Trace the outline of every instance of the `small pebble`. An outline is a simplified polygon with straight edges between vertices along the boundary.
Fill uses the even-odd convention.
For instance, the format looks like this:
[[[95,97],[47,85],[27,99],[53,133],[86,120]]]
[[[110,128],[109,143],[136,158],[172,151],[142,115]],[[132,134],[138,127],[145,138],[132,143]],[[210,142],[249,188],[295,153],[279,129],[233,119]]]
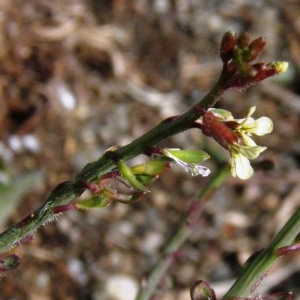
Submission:
[[[126,275],[115,275],[107,279],[105,288],[108,295],[114,299],[117,300],[123,300],[125,299],[130,300],[134,300],[137,294],[138,290],[138,285],[136,281],[131,277]]]

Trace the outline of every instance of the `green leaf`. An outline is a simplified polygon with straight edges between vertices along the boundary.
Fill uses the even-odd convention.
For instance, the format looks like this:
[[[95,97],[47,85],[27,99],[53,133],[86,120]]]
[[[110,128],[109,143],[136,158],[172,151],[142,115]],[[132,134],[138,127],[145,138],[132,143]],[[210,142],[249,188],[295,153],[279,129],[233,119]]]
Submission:
[[[198,164],[206,160],[210,157],[207,153],[200,150],[195,150],[189,149],[185,150],[175,149],[168,149],[166,150],[178,159],[186,163],[191,164],[189,163]]]
[[[132,172],[136,175],[149,175],[153,176],[161,174],[164,171],[168,168],[169,164],[168,162],[159,160],[150,160],[150,161],[131,167]]]

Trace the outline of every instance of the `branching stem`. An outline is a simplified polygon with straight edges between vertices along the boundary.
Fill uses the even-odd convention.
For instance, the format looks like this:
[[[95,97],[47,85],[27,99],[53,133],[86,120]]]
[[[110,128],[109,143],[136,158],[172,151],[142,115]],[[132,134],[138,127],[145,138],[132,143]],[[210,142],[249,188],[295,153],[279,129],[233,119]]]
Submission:
[[[182,115],[168,122],[163,122],[159,124],[151,130],[127,145],[119,148],[116,150],[107,152],[96,161],[88,164],[72,179],[66,183],[53,190],[44,203],[30,215],[17,224],[4,231],[0,236],[0,254],[4,253],[13,247],[23,238],[31,234],[42,225],[50,221],[54,218],[54,214],[53,209],[58,206],[69,204],[82,194],[84,190],[81,185],[82,182],[95,182],[104,174],[116,167],[116,159],[128,160],[144,152],[150,147],[154,146],[158,143],[171,136],[184,131],[192,127],[194,122],[201,116],[201,111],[203,112],[214,104],[220,97],[224,91],[222,87],[222,72],[220,78],[213,89],[196,105],[202,110],[191,109]]]
[[[223,62],[223,68],[220,76],[215,86],[202,100],[181,116],[171,117],[162,122],[148,132],[127,145],[104,153],[97,161],[88,164],[76,175],[70,181],[60,184],[53,190],[42,205],[21,221],[0,234],[0,254],[4,253],[26,239],[42,225],[52,220],[57,214],[72,206],[74,200],[80,196],[86,188],[85,183],[97,183],[102,176],[115,169],[118,162],[124,162],[123,169],[130,175],[126,167],[126,161],[140,154],[148,153],[150,149],[166,138],[197,126],[194,122],[205,113],[208,108],[213,107],[227,88],[245,88],[255,84],[271,76],[285,72],[288,66],[287,62],[275,62],[267,64],[261,63],[250,64],[261,52],[265,45],[265,40],[261,38],[254,40],[250,45],[247,38],[247,45],[239,45],[240,40],[231,31],[224,35],[221,45],[221,58]],[[293,249],[292,245],[299,233],[300,227],[300,207],[294,214],[266,249],[245,264],[238,279],[222,299],[225,300],[249,297],[257,285],[266,274],[270,267],[281,255],[279,249],[286,251]],[[162,276],[174,260],[174,256],[181,245],[189,236],[198,223],[199,215],[203,208],[203,200],[209,199],[215,188],[221,185],[225,178],[221,169],[211,178],[210,182],[198,196],[198,206],[193,207],[187,219],[168,244],[165,250],[164,255],[150,275],[147,288],[141,290],[137,300],[149,300]],[[210,115],[206,112],[205,116]]]

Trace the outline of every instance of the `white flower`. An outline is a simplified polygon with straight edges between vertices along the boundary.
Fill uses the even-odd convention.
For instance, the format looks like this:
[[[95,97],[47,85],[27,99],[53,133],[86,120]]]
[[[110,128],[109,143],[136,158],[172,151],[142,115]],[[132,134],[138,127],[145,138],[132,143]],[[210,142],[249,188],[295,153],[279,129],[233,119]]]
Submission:
[[[244,144],[250,146],[256,146],[255,142],[249,137],[253,134],[260,136],[271,133],[273,129],[273,123],[270,119],[266,117],[262,117],[256,120],[251,117],[251,115],[255,112],[256,108],[255,106],[250,108],[249,112],[246,118],[244,119],[235,120],[235,121],[240,124],[233,130],[240,134],[243,140]]]
[[[247,179],[251,177],[253,173],[253,170],[250,164],[249,160],[252,160],[258,157],[266,148],[258,146],[256,144],[250,136],[253,134],[260,136],[270,133],[273,129],[273,125],[272,120],[266,117],[262,117],[256,120],[251,117],[255,111],[256,107],[255,106],[250,108],[249,112],[246,118],[234,121],[240,124],[233,130],[241,136],[242,142],[237,144],[233,144],[230,150],[231,160],[231,172],[234,177],[236,176],[242,179]]]
[[[229,150],[231,157],[231,172],[232,176],[241,178],[242,179],[247,179],[251,177],[253,173],[253,170],[250,164],[250,160],[257,158],[266,148],[257,145],[251,137],[253,134],[258,136],[262,136],[269,133],[273,131],[273,123],[270,119],[266,117],[262,117],[256,120],[251,117],[257,108],[255,106],[250,108],[249,112],[246,118],[240,119],[234,119],[232,115],[229,111],[218,109],[212,109],[210,110],[218,117],[220,121],[225,123],[230,122],[235,123],[232,130],[237,133],[239,137],[239,141],[234,143],[230,145]]]

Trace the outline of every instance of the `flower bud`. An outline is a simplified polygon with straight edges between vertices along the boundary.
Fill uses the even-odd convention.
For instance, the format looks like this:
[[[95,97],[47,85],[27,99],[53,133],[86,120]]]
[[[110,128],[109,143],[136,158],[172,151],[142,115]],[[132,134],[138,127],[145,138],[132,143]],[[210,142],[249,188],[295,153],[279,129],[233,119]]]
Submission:
[[[216,296],[214,290],[204,281],[200,280],[196,282],[195,282],[190,291],[190,294],[191,300],[216,300]]]
[[[208,111],[202,116],[202,131],[205,135],[210,136],[216,140],[222,147],[228,150],[231,146],[233,144],[237,142],[239,138],[239,136],[230,128],[225,124],[224,123],[219,121],[219,120],[212,112]]]
[[[276,74],[285,73],[288,68],[288,62],[277,61],[272,63],[271,62],[270,67],[272,67],[276,70]]]
[[[232,31],[229,31],[224,34],[224,35],[221,42],[220,52],[220,56],[223,62],[225,63],[229,61],[232,58],[235,46],[236,46],[237,40],[236,34]]]
[[[123,160],[119,160],[117,164],[117,166],[123,178],[124,178],[134,187],[141,190],[145,191],[149,191],[137,178],[130,167],[126,165],[124,161]]]
[[[240,34],[237,39],[237,44],[239,47],[240,48],[244,48],[248,47],[250,40],[250,38],[248,34],[244,32]]]
[[[11,254],[0,258],[0,272],[4,272],[12,270],[18,267],[20,263],[20,259],[18,255],[14,254]]]
[[[263,37],[259,37],[251,42],[249,46],[249,55],[247,58],[247,62],[251,62],[252,61],[258,57],[258,55],[260,55],[264,48],[266,44],[266,39]]]
[[[272,62],[268,64],[260,63],[254,64],[253,67],[256,71],[257,69],[257,73],[250,81],[249,79],[249,84],[253,85],[269,77],[276,75],[278,75],[286,71],[288,67],[288,63],[284,62],[276,61],[277,62]]]

